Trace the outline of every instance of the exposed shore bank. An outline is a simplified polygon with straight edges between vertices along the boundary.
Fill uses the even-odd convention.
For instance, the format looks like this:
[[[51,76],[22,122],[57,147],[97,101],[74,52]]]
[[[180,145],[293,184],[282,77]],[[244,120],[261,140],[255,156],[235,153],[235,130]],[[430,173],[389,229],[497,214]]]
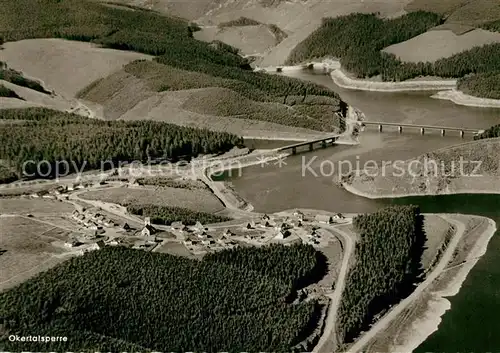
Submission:
[[[447,100],[451,101],[456,104],[459,105],[475,107],[494,108],[500,108],[500,99],[494,99],[482,98],[468,95],[456,89],[450,89],[452,90],[441,91],[431,96],[431,98]]]
[[[331,72],[331,77],[337,86],[347,89],[368,91],[385,92],[423,91],[443,90],[456,88],[457,80],[453,80],[437,79],[433,80],[429,79],[419,79],[397,82],[385,82],[362,79],[357,79],[349,77],[342,69],[336,69]]]
[[[465,280],[470,272],[482,256],[486,253],[489,242],[497,230],[497,226],[495,222],[488,218],[474,216],[474,218],[481,218],[488,222],[487,228],[482,232],[478,234],[469,234],[472,232],[467,232],[463,235],[462,240],[469,235],[477,235],[473,245],[467,253],[457,255],[465,258],[463,263],[456,265],[456,271],[452,270],[444,271],[431,286],[426,294],[428,299],[426,300],[424,312],[418,313],[418,317],[408,319],[410,323],[406,329],[397,338],[401,340],[398,344],[394,344],[389,347],[389,351],[394,352],[408,352],[410,353],[426,340],[431,334],[437,331],[442,320],[442,316],[451,308],[451,302],[447,298],[452,297],[458,294]],[[459,215],[464,218],[471,216]],[[438,288],[443,285],[445,288]]]

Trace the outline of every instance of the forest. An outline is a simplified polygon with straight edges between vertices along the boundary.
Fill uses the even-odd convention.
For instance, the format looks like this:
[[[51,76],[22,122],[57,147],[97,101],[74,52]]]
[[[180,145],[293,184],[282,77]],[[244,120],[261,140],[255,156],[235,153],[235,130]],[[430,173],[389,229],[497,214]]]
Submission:
[[[457,84],[457,88],[461,91],[467,94],[474,96],[492,99],[500,99],[500,71],[495,72],[468,75],[459,79]]]
[[[146,217],[150,217],[152,224],[169,225],[173,222],[181,221],[185,225],[194,225],[198,221],[204,224],[209,224],[223,222],[231,220],[231,218],[210,213],[204,212],[200,212],[185,208],[169,206],[162,206],[151,204],[132,204],[127,206],[127,212],[137,215]]]
[[[16,92],[8,88],[1,84],[0,85],[0,97],[9,98],[13,98],[22,99],[21,97],[16,94]]]
[[[420,34],[433,27],[442,23],[442,18],[438,15],[433,13],[418,11],[393,19],[382,20],[374,14],[352,14],[335,18],[324,19],[321,27],[314,32],[294,49],[287,60],[288,64],[294,64],[317,58],[332,57],[339,59],[343,68],[358,78],[364,78],[379,76],[384,81],[402,81],[421,76],[436,76],[446,78],[460,78],[470,74],[479,74],[461,79],[459,85],[470,94],[481,97],[489,98],[500,97],[500,88],[497,80],[490,76],[497,75],[500,70],[500,44],[491,44],[475,47],[447,58],[440,59],[433,63],[429,62],[412,63],[408,62],[402,62],[394,55],[381,51],[387,46],[405,41]],[[497,31],[500,29],[497,21],[483,25],[485,29]]]
[[[0,323],[5,334],[0,336],[0,346],[9,351],[40,351],[40,343],[11,342],[6,338],[11,334],[41,333],[45,335],[68,336],[67,342],[44,343],[45,351],[95,351],[242,352],[289,352],[315,328],[321,307],[315,300],[291,305],[291,294],[308,282],[309,277],[317,278],[317,273],[325,273],[325,261],[318,261],[317,251],[309,245],[296,244],[291,246],[276,245],[257,248],[239,248],[235,250],[226,250],[209,255],[201,261],[164,254],[129,249],[122,247],[106,247],[69,260],[8,291],[0,293]]]
[[[0,124],[0,134],[2,141],[0,148],[0,159],[8,161],[17,173],[18,178],[29,176],[34,177],[50,178],[91,169],[101,169],[102,163],[108,161],[117,167],[120,162],[140,161],[144,163],[159,158],[174,160],[181,157],[188,159],[201,154],[226,152],[235,146],[243,144],[242,138],[227,133],[184,127],[156,121],[104,121],[42,108],[0,110],[0,119],[17,119],[26,121],[19,124]],[[68,164],[60,163],[67,160]]]
[[[417,206],[392,206],[370,214],[360,215],[354,218],[353,224],[360,237],[355,249],[355,265],[351,268],[346,281],[346,285],[339,308],[339,325],[340,335],[345,343],[352,342],[362,331],[366,331],[376,316],[411,293],[415,283],[421,273],[420,262],[422,253],[424,248],[425,236],[423,229],[423,218]]]
[[[416,36],[441,23],[443,19],[437,14],[421,11],[416,11],[394,19],[382,19],[373,14],[363,14],[357,13],[335,18],[325,18],[321,27],[294,48],[287,60],[287,64],[294,64],[317,58],[322,58],[328,56],[340,59],[342,67],[354,74],[359,78],[363,78],[380,75],[384,66],[381,50],[390,45],[404,41]]]
[[[11,83],[16,85],[26,87],[46,94],[50,94],[50,92],[44,89],[42,85],[38,82],[24,77],[21,72],[9,68],[5,62],[0,61],[0,79]]]
[[[496,125],[495,125],[489,128],[479,135],[474,137],[474,140],[484,139],[489,138],[493,138],[500,137],[500,124]]]

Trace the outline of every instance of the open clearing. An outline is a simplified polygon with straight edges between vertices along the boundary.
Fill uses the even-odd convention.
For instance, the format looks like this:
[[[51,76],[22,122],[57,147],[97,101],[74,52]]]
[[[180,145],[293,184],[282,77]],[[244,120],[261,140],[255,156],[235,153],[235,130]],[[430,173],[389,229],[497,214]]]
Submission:
[[[456,23],[466,25],[477,25],[486,22],[500,19],[500,2],[497,0],[414,0],[406,6],[405,10],[409,12],[421,10],[439,13],[447,16],[446,23]]]
[[[219,200],[208,190],[193,190],[174,188],[163,187],[159,188],[151,187],[140,187],[126,188],[111,188],[85,192],[79,196],[83,199],[96,200],[105,202],[118,204],[124,206],[134,203],[145,204],[151,204],[163,206],[168,206],[181,207],[204,212],[217,212],[222,210],[223,206]]]
[[[64,213],[71,213],[74,209],[73,205],[64,202],[44,199],[10,198],[0,198],[0,214],[20,214],[24,215],[28,214],[39,215],[53,214],[60,215]]]
[[[100,48],[94,45],[87,43],[57,39],[31,39],[14,42],[8,42],[3,45],[4,49],[0,51],[0,61],[4,61],[13,69],[23,72],[27,77],[31,77],[42,81],[45,87],[67,97],[74,97],[78,91],[100,78],[105,77],[111,73],[122,68],[122,66],[136,59],[147,59],[151,56],[138,53]]]
[[[433,62],[439,59],[450,57],[455,54],[472,49],[473,47],[480,46],[487,44],[500,43],[500,33],[487,31],[480,29],[476,29],[461,35],[457,35],[450,30],[431,30],[404,42],[392,45],[384,49],[385,52],[391,53],[405,62]]]
[[[17,284],[41,271],[63,261],[62,257],[53,257],[56,255],[64,253],[64,249],[53,246],[52,242],[66,237],[67,231],[38,221],[34,219],[18,216],[0,216],[0,228],[2,229],[0,239],[0,285],[0,291]]]

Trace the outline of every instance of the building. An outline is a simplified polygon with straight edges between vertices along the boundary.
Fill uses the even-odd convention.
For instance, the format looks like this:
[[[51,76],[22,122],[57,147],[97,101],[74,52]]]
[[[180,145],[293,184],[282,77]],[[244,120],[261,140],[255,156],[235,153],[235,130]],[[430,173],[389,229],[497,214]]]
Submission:
[[[122,226],[122,229],[126,231],[130,230],[130,225],[129,227],[128,223],[125,222]]]
[[[315,221],[320,223],[329,224],[333,223],[333,220],[331,216],[319,214],[315,216]]]
[[[345,217],[340,213],[338,213],[334,215],[333,218],[334,220],[338,220],[345,219]]]
[[[290,235],[290,231],[289,231],[286,229],[280,229],[278,232],[277,237],[276,235],[275,239],[282,240],[286,238]]]
[[[92,245],[87,248],[87,251],[99,250],[105,247],[105,245],[104,241],[101,240],[97,242],[92,244]]]
[[[178,221],[176,222],[172,222],[171,225],[171,229],[174,231],[178,231],[180,232],[188,230],[187,226],[185,226],[182,222]]]
[[[293,214],[294,217],[301,221],[304,221],[305,216],[304,213],[299,210],[296,210]]]
[[[261,217],[262,221],[269,221],[270,219],[270,217],[266,214],[264,214],[262,218]]]
[[[149,237],[153,236],[157,232],[155,228],[153,226],[149,225],[145,225],[141,231],[141,236],[145,237]]]
[[[207,229],[200,223],[202,222],[197,221],[195,225],[193,227],[194,230],[198,232],[203,232]]]

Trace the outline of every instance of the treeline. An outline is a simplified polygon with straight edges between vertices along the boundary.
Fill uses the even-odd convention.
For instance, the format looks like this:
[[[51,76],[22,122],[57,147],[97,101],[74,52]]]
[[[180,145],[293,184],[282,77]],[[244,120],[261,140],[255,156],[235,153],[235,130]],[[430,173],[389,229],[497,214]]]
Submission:
[[[414,288],[414,283],[421,271],[420,264],[425,238],[423,231],[423,218],[417,206],[395,206],[384,209],[372,214],[361,215],[354,218],[353,224],[360,237],[355,250],[355,262],[349,273],[339,309],[339,333],[345,343],[352,342],[361,332],[367,329],[376,316],[411,293]]]
[[[0,97],[8,98],[12,98],[23,99],[23,98],[16,94],[16,92],[8,88],[1,84],[0,85]]]
[[[245,17],[242,16],[235,20],[231,20],[226,22],[222,22],[218,24],[218,27],[221,28],[233,27],[250,26],[258,25],[262,24],[262,23],[253,19]]]
[[[260,352],[265,351],[288,352],[310,332],[317,323],[320,306],[315,300],[291,305],[287,300],[294,283],[305,281],[302,277],[325,271],[312,246],[294,245],[289,247],[279,246],[223,251],[208,256],[206,260],[198,261],[165,254],[147,252],[118,247],[106,247],[69,260],[8,291],[0,293],[0,321],[4,334],[0,336],[0,345],[8,351],[35,351],[41,343],[8,341],[8,335],[23,335],[27,332],[42,332],[44,336],[67,336],[67,342],[43,343],[44,349],[52,351],[140,351]],[[269,269],[268,264],[280,264]]]
[[[386,47],[412,38],[441,23],[442,19],[436,14],[419,11],[395,19],[383,20],[374,15],[360,14],[353,14],[331,19],[324,19],[323,25],[295,48],[290,55],[287,62],[293,64],[316,58],[328,56],[340,59],[342,67],[359,78],[366,78],[379,75],[383,81],[402,81],[421,76],[436,76],[446,78],[460,78],[469,74],[487,74],[482,76],[467,78],[462,81],[462,86],[478,96],[490,98],[500,96],[500,91],[492,78],[486,78],[491,74],[497,74],[500,70],[500,44],[496,43],[477,47],[434,62],[422,62],[416,63],[402,62],[394,55],[381,51]],[[490,23],[488,29],[497,29],[498,23]]]
[[[457,88],[461,91],[467,94],[474,96],[492,99],[500,99],[500,72],[490,72],[492,73],[487,73],[468,75],[458,80]]]
[[[204,224],[209,224],[223,222],[231,220],[232,218],[205,212],[200,212],[185,208],[169,206],[162,206],[151,204],[132,204],[127,207],[127,211],[132,214],[151,218],[151,222],[155,224],[166,225],[170,225],[174,222],[180,221],[185,225],[194,225],[198,221]]]
[[[43,86],[38,82],[24,77],[21,72],[9,68],[5,62],[0,61],[0,80],[3,80],[19,86],[21,86],[47,94],[52,93],[46,90],[45,90]]]
[[[324,19],[321,27],[315,31],[307,38],[294,48],[287,60],[287,64],[294,64],[303,62],[311,59],[329,56],[340,59],[342,66],[360,78],[371,77],[382,73],[383,61],[381,50],[387,46],[407,40],[424,32],[442,22],[440,15],[428,12],[419,11],[410,13],[394,19],[382,19],[373,14],[352,14],[335,18]]]
[[[496,125],[495,125],[489,128],[479,135],[474,137],[474,140],[484,139],[489,138],[493,138],[500,137],[500,124]]]
[[[20,39],[57,37],[83,41],[91,41],[110,48],[137,51],[157,56],[156,61],[161,64],[166,71],[184,70],[190,73],[189,77],[204,81],[209,81],[209,87],[225,87],[245,94],[253,100],[282,103],[290,96],[301,96],[304,100],[310,96],[326,96],[339,100],[338,95],[325,87],[291,78],[252,72],[248,59],[240,57],[234,47],[217,43],[206,43],[192,39],[192,33],[197,30],[195,26],[177,18],[165,16],[149,11],[133,11],[110,7],[90,1],[78,0],[55,1],[49,0],[20,0],[13,2],[5,1],[0,8],[0,33],[7,41]],[[306,117],[291,117],[287,125],[303,127]],[[182,89],[167,81],[159,90]],[[257,117],[261,120],[276,122],[277,119],[269,119],[267,113]],[[201,77],[192,74],[193,72],[205,75]],[[339,107],[332,105],[333,112]],[[27,14],[25,8],[31,8]]]
[[[85,118],[74,114],[59,112],[43,108],[18,109],[0,110],[0,119],[19,119],[28,121],[18,124],[0,124],[0,134],[2,141],[0,148],[0,159],[8,161],[13,165],[19,176],[45,177],[52,178],[58,174],[78,172],[91,169],[101,169],[103,161],[116,166],[121,162],[137,161],[146,162],[151,159],[175,159],[181,157],[188,158],[203,154],[219,153],[228,151],[236,145],[242,145],[242,139],[232,134],[179,126],[156,121],[106,121]],[[60,161],[67,161],[66,165]]]
[[[178,180],[167,177],[158,176],[154,177],[139,178],[135,180],[141,186],[147,185],[151,185],[161,187],[166,187],[187,189],[191,190],[198,189],[208,189],[207,185],[202,182],[198,180]]]

